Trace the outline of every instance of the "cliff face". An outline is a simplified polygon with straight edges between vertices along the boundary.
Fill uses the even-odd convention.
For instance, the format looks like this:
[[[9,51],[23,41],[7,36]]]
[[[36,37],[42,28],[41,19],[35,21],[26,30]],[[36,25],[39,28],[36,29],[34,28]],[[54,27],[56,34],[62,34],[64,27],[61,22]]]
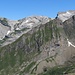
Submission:
[[[75,37],[75,16],[72,16],[71,18],[64,22],[64,29],[67,36],[69,40],[71,40],[74,45],[75,43],[75,39],[74,41]]]
[[[45,23],[49,22],[50,19],[48,17],[44,16],[32,16],[18,20],[14,21],[15,20],[10,20],[6,18],[0,18],[0,40],[2,40],[6,38],[4,37],[9,37],[9,40],[6,42],[7,43],[3,45],[7,45],[8,44],[13,42],[11,41],[14,41],[19,38],[19,37],[25,33],[26,33],[26,30],[29,29],[30,29],[37,26],[41,24],[45,24]],[[10,41],[12,42],[9,42]]]
[[[62,23],[63,22],[69,19],[70,18],[74,15],[75,15],[75,10],[68,10],[70,11],[60,12],[59,12],[57,16],[61,21],[62,19]]]
[[[57,54],[56,58],[54,59],[56,63],[56,65],[59,65],[60,63],[60,66],[56,66],[52,68],[47,69],[49,68],[45,67],[44,68],[44,72],[43,72],[39,75],[75,75],[75,16],[73,16],[71,17],[63,22],[63,24],[59,19],[58,21],[58,17],[54,22],[57,24],[58,28],[61,28],[60,34],[61,38],[60,43],[61,46],[57,48],[56,46],[55,50],[58,51]],[[52,61],[52,64],[51,63],[48,64],[51,64],[50,66],[51,68],[51,65],[54,63]],[[62,64],[64,63],[64,64],[62,67],[61,64]]]

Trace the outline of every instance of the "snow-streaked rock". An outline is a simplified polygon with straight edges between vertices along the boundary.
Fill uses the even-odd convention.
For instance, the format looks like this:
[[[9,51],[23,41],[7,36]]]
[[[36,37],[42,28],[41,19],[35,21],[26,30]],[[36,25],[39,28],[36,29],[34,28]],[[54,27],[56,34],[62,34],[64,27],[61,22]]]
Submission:
[[[9,30],[7,33],[7,35],[9,35],[11,31]]]
[[[5,36],[7,33],[9,29],[9,27],[5,26],[0,23],[0,40],[2,40]]]
[[[71,10],[64,12],[60,12],[58,13],[57,18],[59,18],[63,23],[66,19],[67,20],[70,18],[74,15],[75,15],[75,10]]]
[[[49,18],[45,16],[29,16],[31,17],[24,18],[20,20],[19,19],[20,23],[19,28],[21,29],[25,27],[30,28],[37,26],[39,24],[44,24],[48,22],[49,20]]]
[[[73,46],[71,47],[75,47],[75,45],[73,45],[67,38],[68,43],[68,47]]]
[[[22,35],[32,29],[32,28],[37,26],[41,24],[45,24],[45,23],[49,22],[50,18],[49,18],[45,16],[29,16],[31,17],[27,17],[19,20],[14,21],[16,20],[10,20],[6,18],[2,18],[1,16],[0,21],[0,40],[4,39],[6,35],[7,36],[10,38],[7,38],[9,39],[5,41],[7,42],[3,43],[6,45],[14,41],[20,37]],[[5,22],[5,23],[4,24],[4,22]],[[7,23],[7,24],[6,25],[6,23]],[[26,30],[25,31],[25,29],[26,29]],[[28,29],[28,30],[27,31],[27,29]],[[10,36],[11,37],[9,37],[9,36]]]

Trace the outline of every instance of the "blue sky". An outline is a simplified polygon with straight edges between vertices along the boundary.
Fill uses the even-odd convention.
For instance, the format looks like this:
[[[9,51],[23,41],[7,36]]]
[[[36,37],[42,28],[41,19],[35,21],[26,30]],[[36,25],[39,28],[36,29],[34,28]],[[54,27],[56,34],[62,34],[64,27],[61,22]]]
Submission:
[[[57,13],[61,11],[74,10],[75,10],[75,0],[0,0],[0,17],[5,17],[9,19],[17,20],[22,18],[34,15],[40,15],[47,16],[52,18],[56,17]]]

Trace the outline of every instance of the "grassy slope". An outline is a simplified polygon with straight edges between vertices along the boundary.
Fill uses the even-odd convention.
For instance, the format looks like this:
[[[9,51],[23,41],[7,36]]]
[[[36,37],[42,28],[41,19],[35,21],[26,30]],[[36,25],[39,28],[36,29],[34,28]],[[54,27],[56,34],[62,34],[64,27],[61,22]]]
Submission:
[[[68,74],[75,73],[75,64],[70,64],[72,65],[59,66],[48,69],[47,71],[40,74],[38,75],[64,75]]]
[[[1,63],[0,68],[0,75],[8,75],[6,74],[13,75],[21,72],[21,69],[18,68],[22,68],[22,64],[24,67],[24,70],[26,70],[27,67],[24,65],[23,65],[24,61],[27,66],[28,64],[32,59],[33,58],[39,53],[40,49],[41,46],[45,43],[49,41],[53,38],[53,31],[56,38],[59,38],[60,34],[59,35],[58,29],[56,25],[51,22],[53,21],[50,21],[50,22],[44,25],[43,24],[43,28],[41,27],[39,27],[37,31],[35,31],[31,34],[28,33],[23,35],[13,43],[9,45],[5,46],[1,48],[0,49],[0,65]],[[22,71],[22,73],[28,72],[30,70],[28,69],[27,71]],[[32,68],[30,67],[32,66],[28,67],[28,68]]]

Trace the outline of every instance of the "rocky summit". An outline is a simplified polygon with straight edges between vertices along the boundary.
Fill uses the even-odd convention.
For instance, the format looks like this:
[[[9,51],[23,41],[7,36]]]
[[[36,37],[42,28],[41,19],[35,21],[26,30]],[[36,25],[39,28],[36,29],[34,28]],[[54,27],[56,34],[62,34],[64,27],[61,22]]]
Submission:
[[[63,23],[66,19],[67,20],[73,16],[74,14],[75,16],[75,10],[68,10],[70,11],[62,12],[58,12],[57,16]]]
[[[6,18],[0,18],[0,40],[2,40],[7,38],[9,39],[5,41],[3,45],[7,45],[7,44],[11,43],[17,39],[25,33],[26,33],[32,29],[33,28],[41,24],[45,24],[45,23],[49,22],[50,19],[48,17],[44,16],[29,16],[31,17],[24,18],[16,21],[10,20],[9,20]]]
[[[75,75],[75,11],[73,10],[68,10],[70,11],[63,12],[59,12],[56,17],[56,18],[53,19],[45,16],[32,16],[21,19],[16,21],[10,20],[6,18],[0,18],[0,75]]]

